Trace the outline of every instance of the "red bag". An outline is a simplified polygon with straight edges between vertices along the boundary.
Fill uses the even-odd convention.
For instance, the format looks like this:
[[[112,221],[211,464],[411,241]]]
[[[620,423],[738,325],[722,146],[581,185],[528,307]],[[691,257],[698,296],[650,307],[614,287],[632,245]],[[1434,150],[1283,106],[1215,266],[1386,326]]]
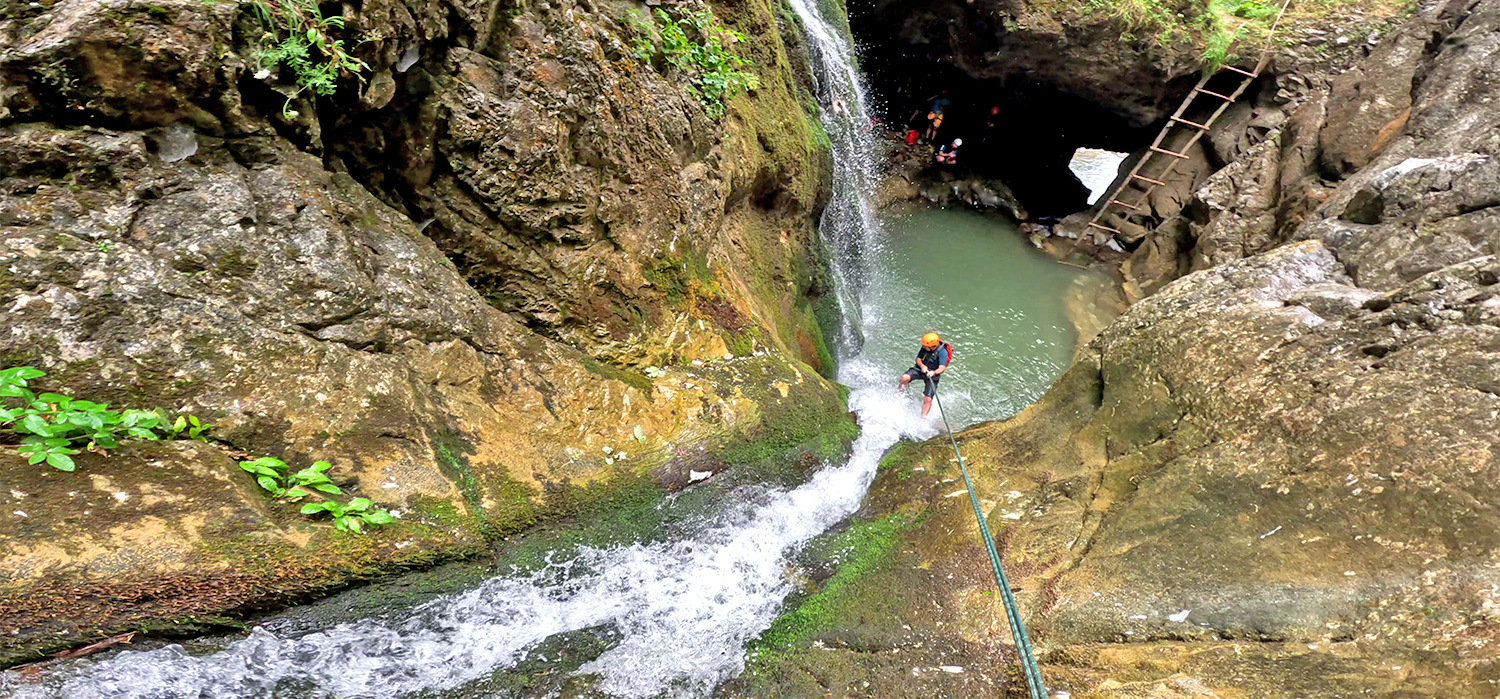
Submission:
[[[914,129],[910,129],[906,135],[905,140],[906,145],[914,145],[918,139],[919,133]]]

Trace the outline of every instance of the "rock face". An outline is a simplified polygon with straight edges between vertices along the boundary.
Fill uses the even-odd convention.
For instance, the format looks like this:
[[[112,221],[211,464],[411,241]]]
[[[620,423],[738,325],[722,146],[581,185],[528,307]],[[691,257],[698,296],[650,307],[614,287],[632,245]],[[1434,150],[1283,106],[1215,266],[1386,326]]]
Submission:
[[[361,81],[345,75],[332,96],[295,91],[254,58],[262,28],[248,3],[59,1],[33,4],[0,17],[0,360],[49,372],[39,387],[120,406],[191,412],[212,423],[212,444],[140,444],[106,455],[80,454],[77,474],[25,465],[9,446],[0,451],[6,523],[0,543],[0,661],[128,629],[280,602],[388,569],[471,553],[542,521],[575,522],[609,504],[642,505],[687,482],[688,469],[787,479],[852,433],[838,388],[818,374],[833,371],[814,310],[828,290],[813,226],[827,193],[828,165],[817,124],[799,106],[810,86],[792,25],[759,1],[718,9],[725,23],[744,32],[762,87],[729,103],[724,121],[713,122],[672,71],[639,62],[624,7],[565,2],[513,8],[376,2],[348,9],[343,36],[367,65]],[[401,514],[397,525],[354,540],[266,498],[233,462],[248,455],[275,455],[298,467],[327,459],[340,486]]]
[[[942,1],[882,0],[872,8],[874,23],[885,24],[885,35],[874,40],[906,47],[912,54],[940,58],[978,79],[1005,78],[1023,75],[1123,114],[1137,126],[1144,126],[1170,113],[1172,97],[1160,88],[1161,83],[1195,74],[1198,64],[1188,36],[1160,42],[1136,41],[1126,29],[1130,22],[1106,9],[1020,0],[980,0],[966,3]],[[1199,3],[1172,3],[1185,14],[1182,25],[1199,23],[1206,9]]]
[[[1221,186],[1210,199],[1218,256],[1137,303],[1099,335],[1046,397],[1015,419],[958,434],[1039,648],[1049,686],[1082,697],[1496,697],[1500,677],[1499,537],[1500,399],[1495,389],[1500,358],[1500,227],[1495,221],[1500,125],[1494,66],[1500,65],[1500,1],[1427,4],[1357,75],[1407,75],[1389,65],[1393,55],[1413,61],[1409,114],[1383,145],[1351,130],[1325,130],[1320,114],[1378,114],[1392,93],[1372,85],[1306,104],[1280,133],[1213,178]],[[978,569],[984,561],[943,441],[906,447],[888,457],[864,517],[868,522],[901,516],[897,542],[837,589],[844,599],[880,599],[898,579],[926,594],[876,636],[844,618],[828,620],[805,638],[838,648],[831,662],[775,660],[759,674],[766,695],[806,682],[852,689],[889,659],[940,647],[942,656],[986,663],[968,650],[1006,633],[991,586]],[[1356,167],[1347,178],[1308,186],[1284,173],[1334,165]],[[961,696],[971,674],[926,690]],[[981,664],[976,675],[1001,681],[1006,669]],[[1415,57],[1402,50],[1412,37],[1431,39]]]
[[[874,202],[880,208],[887,209],[905,202],[920,202],[943,208],[966,207],[982,210],[998,210],[1019,221],[1029,219],[1028,213],[1003,181],[988,177],[970,168],[933,167],[931,149],[925,145],[908,146],[896,138],[887,137],[882,141],[886,154],[883,178],[876,188]]]

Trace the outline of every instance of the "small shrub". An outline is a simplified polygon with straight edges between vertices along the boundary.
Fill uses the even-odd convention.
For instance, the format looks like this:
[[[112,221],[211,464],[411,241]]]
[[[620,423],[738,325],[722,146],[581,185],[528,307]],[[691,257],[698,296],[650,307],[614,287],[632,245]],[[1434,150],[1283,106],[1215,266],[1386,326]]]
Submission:
[[[394,519],[392,515],[384,509],[372,507],[372,502],[366,498],[355,498],[345,505],[332,501],[304,504],[300,510],[303,515],[314,515],[325,512],[331,515],[336,529],[340,531],[351,531],[355,533],[362,533],[364,525],[378,526],[391,523]]]
[[[724,116],[726,102],[742,92],[758,89],[759,77],[745,68],[751,63],[728,50],[729,45],[746,41],[744,33],[724,28],[709,9],[677,9],[678,17],[674,18],[660,7],[651,16],[632,10],[629,17],[635,33],[632,43],[636,58],[651,66],[660,58],[688,77],[688,92],[698,99],[711,119],[718,120]]]
[[[291,500],[297,500],[312,494],[316,491],[328,494],[342,494],[342,490],[333,484],[325,472],[332,467],[327,461],[316,461],[312,466],[293,473],[288,473],[289,467],[286,463],[273,457],[262,457],[255,459],[241,462],[240,467],[253,475],[260,486],[275,497]]]
[[[252,0],[252,7],[266,29],[254,56],[262,78],[281,65],[292,71],[299,93],[304,89],[326,96],[335,93],[339,77],[362,77],[360,72],[368,66],[347,52],[343,40],[332,38],[331,31],[344,29],[343,16],[324,16],[316,0]],[[283,107],[283,116],[296,119],[298,113],[288,108],[295,92]]]
[[[311,496],[321,498],[321,494],[340,495],[343,491],[331,482],[326,473],[332,466],[326,461],[318,461],[306,468],[293,473],[284,461],[270,456],[240,462],[241,468],[255,477],[257,483],[275,498],[292,501]],[[394,517],[385,509],[374,507],[368,498],[355,498],[346,505],[329,499],[303,504],[299,512],[306,515],[331,514],[337,531],[363,533],[363,525],[378,526],[394,522]]]

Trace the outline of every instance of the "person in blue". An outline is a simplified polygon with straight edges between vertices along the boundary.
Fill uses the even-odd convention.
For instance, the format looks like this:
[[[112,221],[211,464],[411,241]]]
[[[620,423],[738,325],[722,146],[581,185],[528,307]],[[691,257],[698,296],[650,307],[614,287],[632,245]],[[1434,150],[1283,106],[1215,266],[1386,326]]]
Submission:
[[[946,144],[938,148],[934,155],[934,160],[937,164],[944,165],[952,165],[956,164],[957,150],[963,143],[962,139],[954,139],[950,144]]]
[[[927,117],[930,123],[925,135],[929,142],[934,142],[944,119],[944,111],[951,101],[946,95],[946,90],[942,90],[939,94],[934,97]]]
[[[921,339],[921,348],[916,357],[915,365],[901,376],[898,388],[902,393],[906,392],[908,385],[913,379],[921,377],[924,382],[924,399],[921,415],[925,418],[930,412],[940,376],[947,368],[951,360],[951,352],[946,344],[942,342],[937,333],[928,333]]]

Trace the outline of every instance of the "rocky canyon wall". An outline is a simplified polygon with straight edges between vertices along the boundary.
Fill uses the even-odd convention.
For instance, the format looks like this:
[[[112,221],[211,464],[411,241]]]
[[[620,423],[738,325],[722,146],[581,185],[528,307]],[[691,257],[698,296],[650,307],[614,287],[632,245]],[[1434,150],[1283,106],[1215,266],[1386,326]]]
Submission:
[[[1145,297],[1099,335],[1046,397],[1018,417],[957,434],[1036,640],[1049,688],[1088,698],[1496,697],[1500,680],[1500,538],[1497,370],[1500,365],[1500,181],[1500,1],[1426,2],[1396,31],[1199,190],[1205,209],[1194,224],[1192,269]],[[1024,694],[977,532],[946,439],[889,454],[854,531],[871,533],[854,555],[860,570],[818,592],[819,627],[802,630],[806,651],[774,654],[751,675],[745,696],[797,696],[818,685],[851,696],[894,685],[889,696]]]
[[[241,609],[277,604],[388,570],[470,553],[543,522],[575,523],[604,512],[649,505],[699,471],[717,478],[788,479],[840,449],[852,435],[823,335],[837,319],[814,228],[831,176],[799,27],[786,8],[757,0],[700,6],[746,37],[728,48],[749,60],[759,87],[730,101],[717,121],[669,64],[638,55],[634,13],[652,9],[635,2],[450,3],[371,0],[321,8],[345,21],[332,31],[365,66],[326,95],[296,89],[286,71],[257,58],[267,30],[253,2],[50,0],[6,5],[0,17],[0,339],[2,362],[48,371],[36,387],[115,405],[195,414],[212,424],[209,442],[136,443],[108,453],[79,453],[73,474],[27,463],[8,443],[0,452],[4,526],[0,536],[0,660],[132,629],[212,625]],[[398,521],[366,538],[343,535],[266,496],[235,461],[273,455],[299,468],[326,459],[335,483],[392,511]]]

